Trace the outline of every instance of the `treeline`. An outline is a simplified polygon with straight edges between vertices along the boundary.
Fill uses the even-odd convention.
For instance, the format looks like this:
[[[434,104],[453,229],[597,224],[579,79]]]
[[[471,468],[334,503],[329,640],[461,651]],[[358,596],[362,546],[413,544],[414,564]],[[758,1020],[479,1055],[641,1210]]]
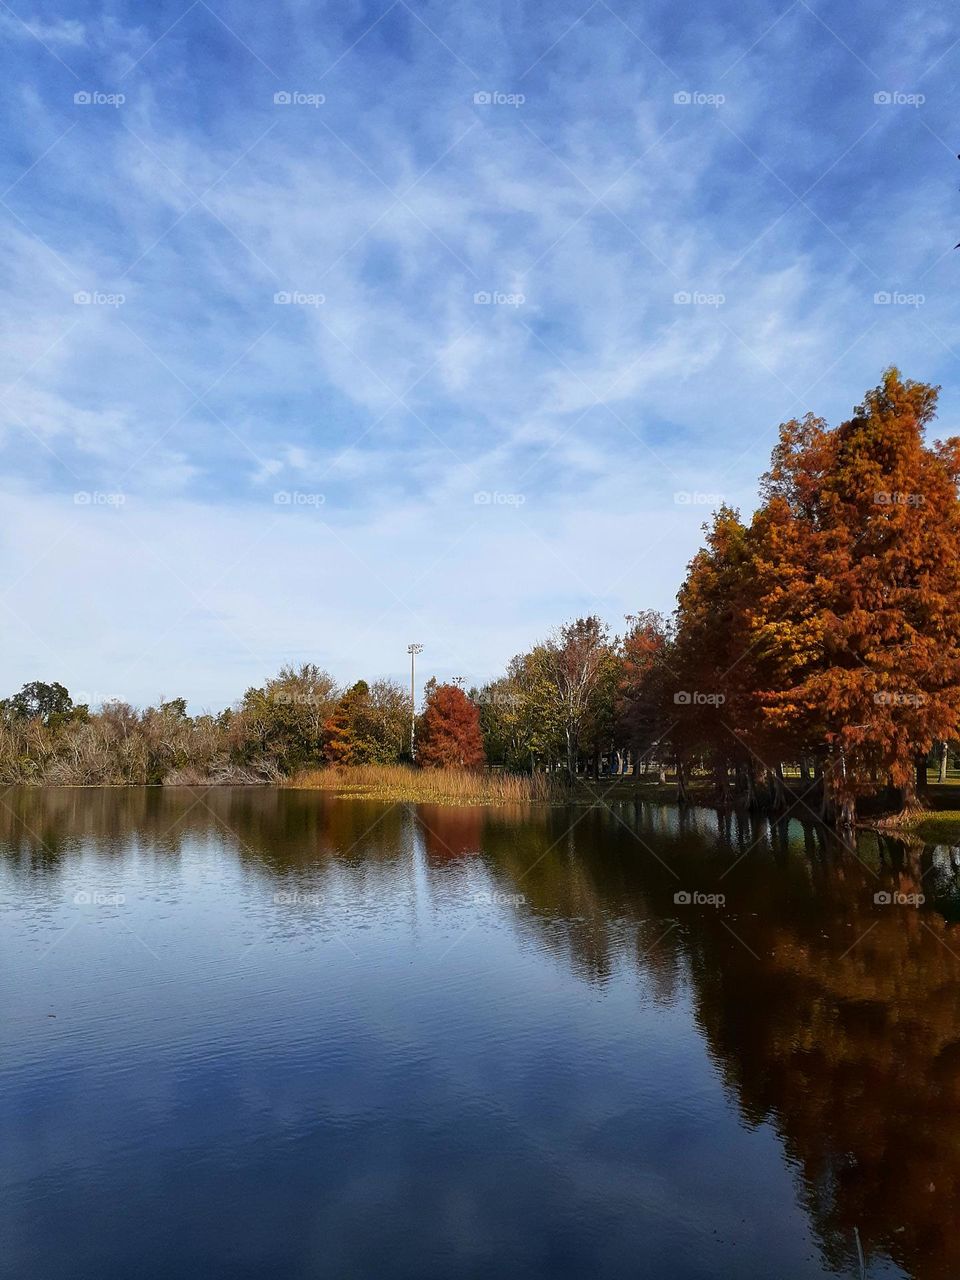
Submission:
[[[681,800],[689,798],[691,771],[710,772],[716,801],[786,809],[800,804],[841,827],[854,821],[857,803],[868,797],[891,807],[912,807],[926,784],[928,758],[957,736],[960,713],[960,438],[926,444],[925,431],[935,415],[938,388],[905,380],[892,368],[848,420],[833,428],[811,415],[782,425],[769,471],[761,479],[761,504],[749,522],[724,505],[704,527],[706,544],[690,563],[672,619],[648,612],[630,618],[625,636],[612,638],[596,616],[575,621],[512,662],[505,676],[479,692],[488,755],[513,767],[563,764],[570,777],[585,767],[620,771],[628,752],[636,769],[671,767]]]
[[[361,681],[342,689],[328,673],[309,663],[296,668],[286,667],[261,687],[249,688],[238,705],[219,714],[188,715],[185,699],[171,699],[142,710],[115,699],[95,709],[75,703],[63,684],[34,682],[0,704],[0,782],[78,785],[276,782],[310,768],[328,765],[387,765],[411,761],[411,703],[409,693],[392,680]],[[427,684],[425,706],[417,721],[417,762],[428,767],[477,767],[485,762],[478,709],[457,685]]]
[[[717,803],[813,810],[837,826],[853,822],[859,801],[906,808],[918,802],[932,750],[943,754],[960,729],[960,438],[926,443],[939,390],[889,371],[848,420],[833,428],[812,415],[782,425],[770,468],[761,481],[761,503],[749,522],[724,505],[705,527],[705,545],[691,561],[672,618],[648,611],[629,616],[624,634],[616,637],[596,615],[577,619],[511,661],[504,676],[472,691],[430,680],[416,727],[416,764],[428,767],[499,767],[574,781],[584,773],[674,779],[682,803],[709,786]],[[388,679],[341,688],[328,673],[308,664],[284,670],[220,715],[189,716],[181,698],[140,711],[116,701],[95,710],[74,704],[62,685],[30,685],[0,705],[0,780],[7,782],[120,783],[271,781],[326,765],[385,765],[411,761],[411,704],[408,692]]]

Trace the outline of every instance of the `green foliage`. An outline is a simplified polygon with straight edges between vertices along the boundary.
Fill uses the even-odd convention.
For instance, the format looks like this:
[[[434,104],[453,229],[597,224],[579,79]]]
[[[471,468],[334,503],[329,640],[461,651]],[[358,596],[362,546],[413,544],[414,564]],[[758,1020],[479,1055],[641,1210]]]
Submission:
[[[7,719],[18,720],[40,719],[44,724],[50,724],[52,716],[64,717],[69,715],[73,709],[73,702],[66,688],[58,682],[48,683],[34,681],[23,686],[19,693],[0,702],[0,711]]]
[[[372,687],[360,680],[340,697],[332,714],[324,725],[324,759],[331,764],[354,765],[396,763],[401,757],[405,749],[410,719],[410,697],[396,684],[383,680],[375,682]]]
[[[249,762],[267,758],[272,759],[283,774],[319,762],[323,759],[324,726],[335,706],[338,693],[333,677],[313,664],[307,663],[298,668],[286,666],[262,687],[248,689],[231,725],[233,750],[239,759]]]

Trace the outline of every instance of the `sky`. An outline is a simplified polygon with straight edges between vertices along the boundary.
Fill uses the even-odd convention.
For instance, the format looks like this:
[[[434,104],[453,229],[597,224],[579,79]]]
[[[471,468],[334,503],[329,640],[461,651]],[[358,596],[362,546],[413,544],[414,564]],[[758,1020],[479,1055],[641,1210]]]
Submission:
[[[419,674],[481,682],[561,622],[593,612],[621,631],[625,613],[670,608],[709,513],[723,500],[749,514],[780,423],[809,410],[839,422],[893,362],[909,377],[942,384],[939,436],[958,432],[960,327],[960,130],[956,107],[960,22],[947,0],[777,0],[539,2],[228,0],[60,5],[1,0],[2,59],[0,506],[1,694],[34,679],[61,680],[79,702],[185,696],[193,709],[220,709],[288,662],[314,661],[342,681],[407,674],[407,643],[423,643]]]

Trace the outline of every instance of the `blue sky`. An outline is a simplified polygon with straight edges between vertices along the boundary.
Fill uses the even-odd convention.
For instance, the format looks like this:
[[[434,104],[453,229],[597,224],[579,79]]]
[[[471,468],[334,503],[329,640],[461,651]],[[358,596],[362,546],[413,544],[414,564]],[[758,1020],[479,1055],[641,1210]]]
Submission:
[[[60,679],[86,700],[186,695],[194,707],[222,707],[285,661],[315,660],[342,679],[404,673],[408,641],[424,642],[423,673],[482,680],[558,622],[592,610],[616,627],[637,608],[669,608],[704,519],[720,497],[749,512],[780,421],[808,410],[841,419],[889,363],[942,386],[941,435],[958,430],[960,172],[956,101],[960,25],[948,3],[537,3],[253,3],[237,0],[62,7],[0,3],[3,49],[2,438],[4,693],[33,678]]]

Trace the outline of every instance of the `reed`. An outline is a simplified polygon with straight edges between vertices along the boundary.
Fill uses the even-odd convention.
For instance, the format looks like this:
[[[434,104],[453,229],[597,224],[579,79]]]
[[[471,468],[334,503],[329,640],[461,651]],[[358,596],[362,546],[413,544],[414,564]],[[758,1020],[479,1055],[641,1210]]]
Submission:
[[[545,774],[519,775],[496,771],[460,769],[419,769],[406,765],[335,765],[302,771],[289,779],[285,785],[296,788],[325,790],[351,796],[452,804],[548,803],[560,801],[566,797],[565,787]]]

